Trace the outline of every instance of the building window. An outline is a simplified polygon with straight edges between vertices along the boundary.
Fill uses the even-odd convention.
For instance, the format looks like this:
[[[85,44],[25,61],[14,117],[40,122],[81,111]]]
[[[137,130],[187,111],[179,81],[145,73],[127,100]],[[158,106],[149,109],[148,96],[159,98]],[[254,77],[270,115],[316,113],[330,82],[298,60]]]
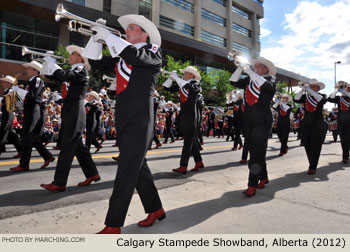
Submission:
[[[103,11],[106,12],[111,13],[111,0],[103,0]]]
[[[203,9],[202,8],[201,13],[202,17],[211,21],[222,26],[226,26],[226,19],[222,17],[207,10]]]
[[[246,36],[251,37],[251,31],[244,27],[235,23],[232,23],[232,29],[238,33],[239,33]]]
[[[260,19],[258,18],[256,18],[256,24],[260,25]]]
[[[152,0],[140,0],[139,3],[139,15],[143,15],[144,16],[150,20],[152,20]]]
[[[73,0],[70,2],[80,5],[85,6],[85,0]]]
[[[178,31],[190,36],[194,36],[194,27],[184,23],[177,21],[174,20],[161,15],[160,18],[160,26],[161,26],[174,30]]]
[[[184,0],[162,0],[162,1],[177,7],[182,9],[186,11],[189,11],[193,13],[194,11],[194,5],[191,3]]]
[[[263,0],[253,0],[254,2],[262,6],[263,6]]]
[[[224,47],[226,47],[227,42],[225,38],[221,37],[216,35],[203,30],[202,29],[201,36],[202,40],[217,45]]]
[[[233,42],[232,44],[232,48],[235,52],[236,51],[240,52],[247,56],[250,56],[251,55],[251,51],[250,48],[247,47],[236,42]]]
[[[232,6],[232,11],[237,14],[249,20],[251,20],[251,14],[235,6]]]
[[[256,41],[259,42],[260,42],[260,34],[256,34]]]
[[[43,21],[9,12],[2,11],[1,15],[0,36],[0,58],[22,61],[30,61],[30,55],[22,56],[21,53],[22,46],[25,46],[33,50],[44,52],[48,50],[54,51],[57,47],[59,40],[59,23]]]
[[[217,3],[223,6],[224,7],[226,7],[226,0],[212,0],[212,1]]]

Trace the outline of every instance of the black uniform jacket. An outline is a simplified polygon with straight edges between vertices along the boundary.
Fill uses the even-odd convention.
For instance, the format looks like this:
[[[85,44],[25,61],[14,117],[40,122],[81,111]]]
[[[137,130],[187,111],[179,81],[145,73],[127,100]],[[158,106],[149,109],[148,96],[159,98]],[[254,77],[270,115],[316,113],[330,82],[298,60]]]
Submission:
[[[261,88],[256,88],[253,90],[248,89],[253,83],[249,77],[243,78],[245,79],[240,79],[236,82],[229,82],[233,85],[241,89],[245,89],[244,96],[244,119],[248,121],[251,125],[262,122],[268,120],[272,120],[272,113],[270,107],[272,99],[276,90],[275,83],[275,76],[263,76],[267,81],[259,87]],[[256,96],[252,97],[253,96],[248,93],[252,93],[253,91]],[[251,102],[252,98],[254,100]]]
[[[82,63],[77,65],[73,70],[66,70],[59,69],[54,72],[53,77],[63,82],[64,81],[71,82],[66,96],[63,101],[62,115],[62,119],[64,134],[68,133],[74,138],[76,133],[81,133],[85,124],[86,120],[86,113],[84,103],[84,98],[86,94],[88,86],[88,74]]]
[[[324,97],[318,102],[312,104],[314,104],[313,106],[308,100],[307,96],[311,97],[309,95],[303,94],[300,99],[301,100],[296,100],[294,97],[294,101],[297,103],[304,103],[305,112],[304,116],[302,120],[303,124],[303,126],[311,126],[318,123],[323,123],[324,119],[322,111],[323,110],[323,106],[327,101],[326,95],[322,94],[320,94]]]
[[[338,119],[337,117],[338,123],[349,125],[350,123],[350,98],[346,96],[342,95],[343,96],[337,96],[333,98],[328,97],[328,101],[332,103],[336,103],[338,106]]]
[[[161,68],[162,62],[161,50],[158,48],[155,52],[153,44],[147,44],[138,49],[132,45],[128,46],[119,54],[120,58],[104,57],[99,61],[89,60],[90,64],[95,68],[102,69],[106,72],[112,72],[116,71],[116,63],[123,61],[132,69],[124,72],[127,77],[128,81],[124,90],[117,94],[116,101],[116,118],[118,118],[117,128],[122,127],[128,123],[129,119],[134,118],[136,114],[141,113],[146,117],[150,118],[143,118],[147,120],[151,119],[153,124],[154,111],[153,106],[153,95],[159,72]],[[118,74],[117,77],[117,89],[121,82],[118,79]]]

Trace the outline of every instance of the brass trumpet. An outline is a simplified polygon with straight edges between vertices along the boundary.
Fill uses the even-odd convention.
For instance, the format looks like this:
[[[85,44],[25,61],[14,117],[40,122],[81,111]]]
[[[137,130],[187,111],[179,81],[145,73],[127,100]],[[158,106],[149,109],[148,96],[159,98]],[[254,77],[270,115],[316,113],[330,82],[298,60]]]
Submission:
[[[22,46],[22,56],[23,56],[27,54],[31,54],[32,61],[33,60],[34,60],[42,62],[44,57],[49,56],[58,60],[61,60],[56,64],[65,64],[66,60],[63,56],[58,56],[54,55],[54,52],[50,51],[48,51],[45,53],[35,51],[31,50],[29,50],[26,46]]]
[[[163,77],[169,77],[169,75],[173,73],[177,73],[176,70],[170,71],[172,72],[162,69],[161,68],[161,73]]]
[[[114,83],[116,80],[116,78],[110,77],[104,74],[102,77],[102,80],[104,80],[108,82],[109,83]]]
[[[126,35],[122,35],[120,31],[116,29],[106,26],[106,20],[99,18],[96,22],[88,20],[73,14],[67,11],[64,7],[62,3],[59,3],[56,9],[55,20],[57,22],[58,22],[63,18],[71,19],[68,24],[68,30],[81,33],[83,35],[88,36],[92,36],[96,33],[94,31],[90,29],[91,27],[96,26],[100,26],[107,29],[112,33],[120,37],[125,37]]]
[[[248,58],[247,58],[242,54],[236,51],[230,51],[227,56],[227,57],[229,61],[234,61],[234,64],[238,67],[243,65],[247,66],[251,65]]]
[[[298,84],[299,88],[302,88],[307,85],[308,87],[309,83],[303,81],[299,81]]]

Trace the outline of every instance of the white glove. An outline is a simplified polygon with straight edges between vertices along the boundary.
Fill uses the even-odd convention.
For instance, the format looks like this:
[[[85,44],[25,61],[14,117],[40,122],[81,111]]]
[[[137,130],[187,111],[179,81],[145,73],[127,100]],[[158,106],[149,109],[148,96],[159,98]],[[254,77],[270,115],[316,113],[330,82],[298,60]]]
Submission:
[[[19,88],[17,85],[13,85],[11,88],[12,91],[14,92],[18,92]]]
[[[50,60],[52,59],[48,59],[48,61],[45,60],[46,56],[42,65],[42,67],[41,74],[46,75],[53,75],[53,73],[57,70],[62,68],[56,64],[55,61]],[[48,58],[52,58],[53,59],[52,57],[48,57]]]
[[[285,111],[288,111],[289,107],[290,108],[286,103],[282,102],[281,105]]]
[[[188,82],[179,77],[177,74],[172,72],[169,76],[171,78],[176,81],[180,88],[181,88],[188,83]]]
[[[309,89],[308,87],[306,91],[316,99],[317,101],[318,102],[322,100],[323,96],[314,91],[310,88]]]
[[[172,84],[173,80],[172,78],[169,78],[161,85],[166,88],[170,88]]]
[[[81,56],[84,57],[89,58],[87,59],[100,60],[102,57],[102,46],[104,46],[100,43],[96,42],[95,43],[93,37],[90,37],[90,38],[86,46],[85,47]]]
[[[350,97],[350,93],[345,90],[344,89],[341,93],[346,96]]]
[[[336,95],[337,91],[333,91],[335,92],[333,92],[328,96],[332,99],[334,99]]]
[[[266,79],[259,75],[255,72],[249,67],[243,70],[249,75],[249,76],[252,81],[259,87],[263,85],[266,81]]]
[[[232,102],[237,102],[238,98],[238,96],[237,95],[233,95],[232,98]]]
[[[243,68],[241,67],[237,67],[237,68],[233,74],[231,76],[229,80],[233,82],[237,82],[239,80],[242,73],[243,72]]]
[[[272,107],[276,109],[278,106],[279,104],[280,106],[279,102],[280,104],[280,101],[279,101],[275,102],[275,103]]]
[[[90,28],[91,30],[96,32],[96,34],[92,36],[94,41],[95,42],[102,43],[106,40],[108,36],[112,35],[112,33],[107,29],[103,27],[99,26],[94,26]]]
[[[310,88],[309,84],[305,83],[302,87],[303,92],[304,91],[308,91],[306,90]]]
[[[53,57],[49,56],[46,56],[42,59],[46,62],[49,63],[54,62],[52,63],[56,63],[56,61]]]
[[[296,100],[300,100],[302,95],[303,95],[304,90],[302,89],[295,95],[294,99]]]

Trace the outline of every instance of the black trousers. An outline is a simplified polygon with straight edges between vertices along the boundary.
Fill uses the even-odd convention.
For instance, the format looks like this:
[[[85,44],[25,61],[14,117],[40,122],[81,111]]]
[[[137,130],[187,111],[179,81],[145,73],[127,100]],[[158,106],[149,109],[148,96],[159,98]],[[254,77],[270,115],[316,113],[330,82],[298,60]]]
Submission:
[[[229,141],[230,136],[233,141],[234,139],[234,133],[233,124],[228,124],[227,130],[226,134],[227,133],[226,141]]]
[[[250,172],[249,173],[249,177],[248,186],[257,187],[259,180],[267,179],[266,159],[265,161],[266,156],[267,144],[269,136],[271,130],[272,120],[272,116],[271,119],[261,122],[253,124],[248,122],[249,121],[244,120],[245,145],[248,144],[248,150],[250,154],[250,159],[248,164]]]
[[[180,166],[188,166],[189,159],[192,153],[193,158],[196,163],[202,160],[202,158],[200,152],[200,144],[198,140],[197,133],[197,129],[196,124],[192,123],[197,120],[191,116],[188,116],[184,115],[183,119],[182,130],[184,134],[184,143],[181,155]]]
[[[113,192],[109,202],[109,207],[105,222],[106,225],[110,227],[123,227],[129,205],[135,189],[135,187],[143,205],[145,212],[148,213],[159,210],[162,206],[156,187],[155,188],[153,177],[149,168],[145,157],[148,146],[153,135],[153,123],[147,125],[147,120],[139,120],[144,117],[140,114],[127,122],[124,127],[120,126],[117,130],[118,132],[118,144],[120,153],[119,158],[117,174],[114,183]]]
[[[350,122],[346,123],[338,122],[338,130],[341,142],[341,145],[343,153],[343,159],[348,160],[349,158],[350,140]]]
[[[167,125],[164,133],[164,141],[165,143],[168,141],[169,135],[170,137],[172,142],[174,142],[175,141],[174,136],[172,131],[172,127],[171,124],[169,125]]]
[[[207,137],[209,137],[210,131],[213,130],[213,137],[214,135],[214,126],[216,125],[209,123],[208,124],[207,133]]]
[[[242,129],[241,131],[242,126],[240,121],[234,121],[234,129],[233,127],[234,133],[234,143],[233,147],[236,148],[237,148],[239,144],[241,147],[242,143],[241,136],[240,137],[241,133]]]
[[[86,133],[86,137],[85,144],[88,148],[90,151],[91,145],[92,143],[96,148],[100,146],[99,142],[97,140],[97,135],[95,130],[93,130],[87,129]]]
[[[33,107],[25,108],[24,113],[24,118],[22,135],[21,142],[21,149],[22,147],[20,162],[20,167],[25,168],[29,168],[30,161],[33,147],[39,152],[40,156],[42,156],[45,161],[51,158],[52,155],[46,148],[42,143],[40,135],[42,127],[42,115],[40,109],[40,105],[36,103]]]
[[[334,142],[338,141],[337,140],[338,134],[339,134],[338,127],[336,130],[332,130],[332,134]]]
[[[322,147],[322,145],[324,141],[327,130],[327,124],[322,120],[318,120],[318,121],[311,123],[312,122],[304,123],[301,129],[301,135],[302,139],[309,163],[309,169],[314,170],[316,170],[318,163]]]
[[[284,154],[287,150],[288,146],[287,146],[289,135],[290,130],[290,126],[289,117],[288,120],[279,120],[277,123],[276,132],[277,130],[277,135],[281,144],[280,152]]]
[[[8,142],[14,145],[14,146],[17,151],[17,152],[21,152],[21,148],[20,139],[19,137],[13,129],[9,130],[6,134],[6,137]],[[5,150],[5,146],[3,146],[4,147],[0,148],[1,149],[4,148]],[[5,145],[5,142],[4,144],[2,145]],[[6,142],[6,140],[4,141]]]

